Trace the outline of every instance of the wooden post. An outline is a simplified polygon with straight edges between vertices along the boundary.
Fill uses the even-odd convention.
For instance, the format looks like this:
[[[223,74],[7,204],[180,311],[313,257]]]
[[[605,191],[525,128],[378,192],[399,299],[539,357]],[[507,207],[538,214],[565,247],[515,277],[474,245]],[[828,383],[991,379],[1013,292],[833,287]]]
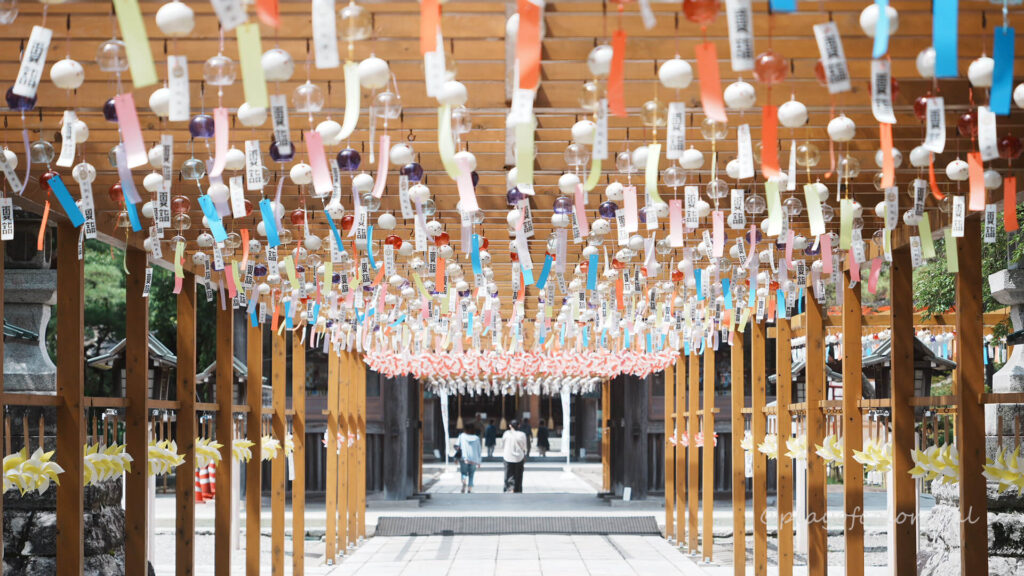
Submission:
[[[262,455],[262,429],[263,331],[261,324],[252,327],[251,321],[247,331],[247,385],[246,394],[249,411],[246,420],[246,437],[255,444],[251,447],[252,457],[246,467],[246,576],[260,576],[261,535]]]
[[[360,356],[356,353],[352,353],[352,370],[355,375],[350,391],[349,399],[352,407],[350,411],[353,427],[355,431],[354,455],[355,465],[350,464],[349,483],[349,541],[352,546],[358,544],[359,538],[365,535],[365,524],[363,520],[365,505],[365,422],[364,418],[365,406],[366,368]]]
[[[232,445],[233,437],[232,409],[234,392],[233,343],[234,312],[230,305],[226,308],[216,308],[216,396],[217,412],[215,422],[215,431],[217,442],[222,444],[221,452],[222,458],[216,467],[216,485],[222,488],[217,491],[215,498],[215,574],[231,574],[232,530],[232,499],[230,487],[232,483],[233,467]]]
[[[57,429],[56,448],[56,461],[64,470],[62,486],[57,491],[56,531],[57,576],[78,576],[82,574],[84,561],[83,486],[83,447],[85,443],[84,402],[84,265],[77,255],[79,231],[66,221],[58,224],[57,269],[57,393],[62,399],[56,410]],[[140,530],[131,534],[141,545],[145,544],[145,512],[143,511]],[[141,452],[131,452],[136,459],[148,452],[143,439]],[[143,486],[141,497],[145,499],[145,467],[141,467]],[[128,517],[124,528],[127,538],[129,531]],[[132,515],[132,522],[138,522],[138,516]],[[141,558],[145,570],[144,549]],[[134,318],[129,315],[129,329]],[[129,311],[134,309],[129,301]],[[138,449],[137,443],[133,443],[133,448]],[[138,560],[134,553],[131,560]]]
[[[5,242],[0,242],[0,318],[4,318],[5,276],[4,268],[5,256]],[[7,440],[5,430],[6,426],[5,405],[0,401],[0,450],[3,450]],[[2,368],[4,361],[4,347],[0,345],[0,398],[3,398],[4,388],[4,377]],[[3,570],[3,562],[4,548],[2,534],[0,532],[0,576],[2,576]],[[2,495],[0,495],[0,522],[2,522],[3,514],[3,503]],[[59,422],[61,408],[57,407],[58,420]],[[4,452],[0,452],[0,456],[6,455]],[[84,333],[84,316],[83,318],[83,335]]]
[[[125,263],[127,268],[126,285],[126,304],[125,391],[128,404],[125,410],[125,435],[126,449],[136,462],[146,462],[150,435],[148,417],[149,376],[148,357],[148,299],[143,296],[147,263],[147,252],[129,246],[126,251]],[[145,465],[133,465],[125,480],[125,574],[146,574],[148,565],[148,471]],[[80,458],[82,442],[77,442],[75,452]],[[76,513],[82,515],[80,502]],[[77,243],[77,232],[72,235]],[[76,361],[82,363],[81,355]]]
[[[304,341],[293,333],[292,344],[292,431],[294,450],[293,454],[294,468],[294,478],[292,482],[292,520],[293,576],[304,576],[305,503],[305,417],[306,351]]]
[[[185,271],[181,290],[177,297],[177,364],[176,371],[177,397],[180,405],[177,415],[176,441],[179,452],[184,455],[184,462],[179,468],[178,476],[184,479],[175,482],[176,500],[176,576],[192,576],[194,572],[195,557],[194,548],[195,522],[195,483],[190,481],[195,470],[194,442],[197,435],[195,401],[195,384],[197,355],[196,346],[196,287],[194,273]]]
[[[714,429],[715,361],[715,350],[709,346],[705,346],[704,354],[703,393],[703,431],[704,445],[702,450],[703,482],[703,526],[702,539],[703,557],[705,562],[711,562],[713,558],[714,459],[715,445]]]
[[[986,461],[985,416],[981,396],[985,391],[985,368],[983,360],[983,306],[981,290],[984,280],[981,273],[982,264],[980,219],[974,214],[966,220],[963,237],[957,240],[958,272],[956,279],[956,348],[958,356],[955,394],[957,402],[956,423],[956,445],[960,455],[960,511],[961,569],[963,574],[988,574],[987,488],[983,470]]]
[[[338,481],[338,415],[337,411],[339,388],[338,370],[339,358],[337,353],[332,346],[328,353],[328,374],[327,383],[328,387],[327,412],[326,480],[325,489],[326,523],[325,530],[325,560],[328,565],[333,564],[336,557],[337,523],[337,492],[334,488]]]
[[[348,468],[351,464],[349,455],[352,451],[348,441],[350,432],[347,411],[348,397],[351,380],[353,376],[351,372],[351,352],[343,352],[339,360],[338,381],[339,393],[337,399],[338,429],[341,436],[340,445],[340,452],[338,456],[338,481],[333,488],[337,494],[338,524],[337,543],[338,553],[343,554],[347,550],[348,536]]]
[[[845,556],[844,560],[846,576],[864,576],[864,513],[863,504],[864,466],[854,459],[854,452],[863,450],[863,422],[859,404],[862,397],[862,297],[862,286],[858,284],[851,287],[851,270],[845,270],[843,281],[842,323],[843,327],[843,358],[842,362],[843,384],[842,414],[843,422],[843,485]]]
[[[754,574],[760,576],[767,574],[767,468],[766,455],[757,450],[757,445],[763,441],[766,431],[766,415],[763,410],[767,403],[766,396],[766,325],[760,322],[752,322],[751,327],[751,380],[752,401],[751,424],[753,475],[753,552]]]
[[[778,563],[780,576],[792,576],[793,572],[794,539],[792,514],[793,508],[793,460],[785,456],[786,442],[791,436],[792,419],[789,409],[792,397],[791,321],[787,317],[776,321],[776,379],[777,429],[779,452],[777,460],[777,489],[778,537]]]
[[[677,520],[676,525],[676,542],[679,547],[683,547],[686,537],[686,522],[687,488],[686,480],[687,470],[687,448],[678,442],[687,429],[686,382],[686,364],[684,358],[680,357],[676,361],[674,374],[675,378],[675,396],[676,430],[677,442],[675,471]]]
[[[674,475],[675,461],[675,443],[669,441],[674,432],[674,407],[675,389],[674,366],[666,367],[663,374],[664,384],[663,390],[664,442],[664,485],[665,507],[665,538],[671,540],[674,536],[674,513],[675,493],[674,489],[675,483]]]
[[[287,360],[286,340],[288,333],[284,331],[276,331],[271,335],[272,375],[272,418],[271,422],[273,436],[280,442],[281,452],[271,462],[271,480],[272,484],[271,501],[271,560],[272,574],[276,576],[284,574],[284,540],[286,489],[286,459],[285,454],[286,428]]]
[[[825,418],[820,402],[824,400],[825,382],[825,361],[823,344],[825,336],[824,323],[821,306],[810,290],[806,297],[807,306],[806,319],[806,398],[807,452],[808,574],[825,574],[827,569],[827,528],[826,469],[823,459],[815,453],[815,446],[822,444],[825,434]]]
[[[744,356],[744,332],[733,332],[733,339],[731,349],[731,368],[732,388],[731,392],[732,478],[732,495],[734,552],[733,556],[734,574],[741,576],[745,574],[746,549],[745,532],[745,486],[745,456],[741,444],[744,433],[744,418],[743,409],[745,405]]]
[[[916,482],[908,473],[913,467],[912,453],[915,446],[915,412],[910,402],[915,393],[913,302],[913,270],[909,244],[892,249],[892,263],[890,268],[891,332],[891,399],[893,466],[892,472],[893,516],[890,523],[896,550],[894,572],[895,576],[917,576],[917,501]]]
[[[687,430],[688,438],[688,461],[689,467],[687,477],[688,507],[689,520],[688,524],[689,532],[688,549],[691,554],[696,554],[698,550],[698,537],[699,455],[700,451],[696,448],[696,437],[698,433],[698,414],[700,377],[699,360],[695,350],[691,350],[689,357],[689,367],[688,371],[689,381],[688,409],[689,415]]]

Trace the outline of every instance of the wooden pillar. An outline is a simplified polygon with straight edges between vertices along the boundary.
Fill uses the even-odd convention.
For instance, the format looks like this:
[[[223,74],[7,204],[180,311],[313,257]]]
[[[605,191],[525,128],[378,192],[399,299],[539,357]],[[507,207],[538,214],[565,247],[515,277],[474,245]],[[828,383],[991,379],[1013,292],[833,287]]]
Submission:
[[[361,535],[360,520],[363,514],[360,507],[363,501],[363,480],[365,476],[363,469],[365,453],[364,432],[362,428],[362,399],[365,393],[365,367],[358,353],[353,352],[350,356],[350,366],[353,377],[350,384],[348,401],[349,405],[350,430],[353,434],[353,445],[349,463],[348,484],[349,488],[348,511],[349,522],[348,529],[348,541],[350,546],[356,546]],[[402,382],[405,389],[404,394],[408,396],[408,378],[402,378]],[[403,438],[408,438],[408,434],[403,432]]]
[[[148,361],[148,299],[143,296],[148,253],[130,246],[126,251],[125,264],[127,268],[125,314],[126,312],[125,391],[128,404],[125,410],[125,437],[126,449],[136,462],[146,462],[150,435],[148,419],[149,374]],[[146,574],[148,563],[148,532],[147,523],[149,502],[148,489],[148,471],[145,465],[133,465],[125,480],[125,574]],[[76,440],[75,453],[81,461],[80,449],[83,443]],[[76,513],[82,515],[81,501]],[[77,243],[77,232],[71,235]],[[80,355],[76,362],[83,362]],[[80,542],[72,545],[81,546]]]
[[[337,554],[336,550],[337,532],[337,492],[335,488],[338,481],[338,415],[337,411],[338,403],[339,385],[338,372],[339,356],[332,346],[327,355],[328,365],[327,432],[325,497],[326,515],[325,538],[325,555],[327,564],[333,564]]]
[[[56,409],[57,430],[56,447],[56,461],[64,470],[62,486],[57,491],[56,517],[57,527],[56,546],[57,554],[56,567],[58,576],[78,576],[82,574],[84,561],[83,490],[83,447],[85,443],[84,402],[84,267],[77,255],[79,231],[66,221],[58,224],[57,269],[57,395],[63,399]],[[140,545],[145,546],[145,512],[143,511],[140,530],[131,533]],[[137,459],[148,451],[143,439],[141,452],[131,452]],[[129,302],[129,312],[139,307]],[[141,467],[142,479],[145,483],[145,467]],[[125,531],[127,536],[130,529],[126,518]],[[144,570],[145,554],[144,547],[141,556]],[[132,521],[137,522],[139,517],[132,515]],[[139,449],[137,441],[131,448]],[[129,315],[129,330],[133,318]],[[134,553],[131,560],[139,561]],[[4,281],[0,277],[0,291]],[[4,249],[0,246],[0,259]],[[141,496],[145,503],[145,491]],[[147,321],[142,320],[144,329]]]
[[[823,459],[815,453],[815,446],[822,444],[825,434],[825,419],[821,406],[825,390],[824,323],[821,306],[812,293],[808,291],[806,299],[806,396],[807,411],[806,416],[808,454],[807,461],[808,565],[808,574],[825,574],[827,567],[827,529],[826,468]]]
[[[180,405],[177,415],[176,441],[179,452],[185,456],[178,475],[183,479],[175,483],[176,499],[176,524],[175,563],[177,576],[192,576],[194,572],[195,557],[194,546],[195,524],[195,483],[189,480],[195,469],[194,441],[196,437],[195,382],[197,357],[196,342],[196,287],[194,273],[185,271],[181,290],[177,297],[177,345],[176,350],[177,364],[176,371],[177,397]]]
[[[255,444],[251,447],[252,457],[246,467],[246,576],[260,576],[261,535],[262,455],[262,429],[263,331],[261,324],[252,327],[251,321],[247,331],[247,387],[246,394],[249,411],[246,420],[246,437]]]
[[[752,395],[751,424],[753,475],[753,552],[754,574],[760,576],[767,574],[767,523],[766,519],[767,499],[767,467],[766,456],[756,448],[763,441],[766,431],[766,415],[764,411],[767,401],[766,397],[767,379],[766,344],[766,327],[764,323],[754,321],[751,325],[751,387]]]
[[[674,432],[675,413],[674,408],[675,389],[674,366],[666,367],[663,374],[664,382],[663,392],[664,438],[664,485],[665,507],[665,538],[670,540],[674,538],[675,472],[675,442],[669,441]]]
[[[741,444],[744,433],[745,384],[744,379],[744,332],[733,332],[733,339],[731,349],[731,363],[732,393],[731,404],[732,494],[734,549],[733,560],[734,574],[741,576],[745,574],[746,551],[745,528],[745,509],[746,505],[745,494],[745,456]]]
[[[232,408],[234,391],[233,348],[233,309],[229,307],[225,308],[218,307],[216,313],[216,394],[217,412],[215,421],[217,442],[222,444],[221,452],[222,458],[216,469],[216,483],[221,489],[217,491],[215,499],[215,574],[231,574],[232,530],[232,492],[230,488],[232,484],[233,466],[232,446],[233,436]]]
[[[958,273],[956,277],[956,348],[958,356],[955,394],[957,402],[956,423],[956,445],[960,455],[960,476],[959,487],[961,520],[960,529],[962,574],[988,574],[987,490],[983,470],[986,461],[985,416],[981,395],[985,390],[985,368],[983,358],[983,306],[981,290],[983,286],[980,219],[975,214],[966,220],[963,238],[957,239]]]
[[[287,460],[285,456],[286,429],[287,361],[286,340],[289,334],[285,331],[276,331],[271,335],[272,407],[271,423],[273,436],[280,443],[281,451],[278,456],[271,461],[271,573],[276,576],[284,576],[284,540],[286,489],[287,480],[285,474]]]
[[[351,432],[347,412],[348,397],[351,381],[354,376],[351,372],[351,352],[342,352],[339,362],[338,380],[339,394],[337,398],[338,429],[341,436],[340,445],[340,452],[338,456],[338,481],[333,488],[336,492],[338,515],[338,524],[337,543],[338,553],[342,554],[347,550],[348,538],[348,468],[351,464],[350,453],[352,452],[349,440]]]
[[[792,397],[792,384],[791,321],[787,318],[780,318],[776,324],[776,381],[777,427],[779,454],[777,461],[777,490],[778,532],[778,563],[780,576],[793,576],[794,537],[792,512],[793,508],[793,460],[785,456],[786,442],[791,436],[792,420],[789,408]]]
[[[849,270],[844,270],[843,287],[842,321],[843,331],[843,358],[842,363],[843,385],[842,413],[843,427],[843,490],[845,553],[844,563],[846,576],[864,576],[864,498],[863,494],[864,476],[864,466],[854,459],[854,452],[863,450],[863,422],[859,404],[862,397],[862,287],[859,283],[851,287],[851,275]]]
[[[698,433],[698,415],[700,376],[699,359],[695,351],[691,349],[689,356],[689,366],[688,373],[689,381],[688,408],[689,416],[687,429],[688,441],[688,466],[687,482],[689,525],[688,551],[692,554],[696,554],[698,550],[698,518],[699,474],[699,451],[696,446],[696,437]]]
[[[304,515],[305,511],[305,416],[306,350],[303,339],[295,337],[293,332],[292,345],[292,432],[294,448],[293,456],[294,466],[294,478],[292,482],[292,520],[293,576],[303,576],[305,561],[304,545],[305,529]]]
[[[894,576],[917,576],[917,503],[916,482],[908,473],[914,466],[912,455],[915,445],[915,412],[910,402],[915,393],[914,345],[913,270],[909,245],[893,248],[890,276],[891,321],[891,403],[893,456],[892,485],[894,507],[889,529],[893,531],[896,550]]]
[[[704,351],[703,396],[703,431],[704,445],[702,450],[703,482],[703,522],[702,539],[703,557],[705,562],[711,562],[713,558],[714,461],[715,445],[714,429],[715,361],[715,350],[707,344]]]
[[[4,268],[5,256],[5,242],[0,242],[0,318],[4,318],[5,276]],[[4,455],[3,448],[6,444],[5,431],[5,405],[0,400],[0,455]],[[2,399],[4,391],[4,376],[2,368],[4,361],[4,346],[0,346],[0,399]],[[2,576],[3,570],[3,562],[4,548],[2,534],[2,528],[0,528],[0,576]],[[2,522],[3,514],[3,498],[0,494],[0,522]],[[61,409],[57,407],[58,419]],[[83,317],[83,333],[84,335],[84,315]]]
[[[676,434],[677,442],[675,471],[677,520],[676,527],[676,537],[677,545],[683,547],[686,538],[687,474],[687,449],[678,441],[687,431],[686,381],[687,374],[686,365],[684,357],[679,357],[676,362],[674,371],[675,389]]]

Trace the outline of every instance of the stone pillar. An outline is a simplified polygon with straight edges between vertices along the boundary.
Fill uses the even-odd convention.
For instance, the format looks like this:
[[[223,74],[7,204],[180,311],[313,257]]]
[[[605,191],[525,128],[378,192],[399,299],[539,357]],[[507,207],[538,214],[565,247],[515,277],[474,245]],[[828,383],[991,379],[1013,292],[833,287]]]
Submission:
[[[1010,307],[1010,318],[1015,332],[1024,328],[1024,268],[1013,270],[1003,270],[988,277],[992,297],[999,302]],[[1015,418],[1024,418],[1024,406],[1012,404],[991,404],[986,406],[986,435],[987,453],[991,458],[997,450],[1001,418],[1001,432],[1004,439],[1013,437]],[[992,382],[993,393],[1024,392],[1024,345],[1019,345],[1014,347],[1005,364],[993,377]]]

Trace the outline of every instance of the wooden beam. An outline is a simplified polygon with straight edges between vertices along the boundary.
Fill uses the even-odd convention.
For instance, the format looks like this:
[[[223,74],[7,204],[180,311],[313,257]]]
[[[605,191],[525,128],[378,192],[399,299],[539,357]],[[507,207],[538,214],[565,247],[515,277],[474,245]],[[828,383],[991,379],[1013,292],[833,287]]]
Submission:
[[[196,287],[194,273],[184,272],[181,290],[177,296],[177,341],[176,352],[177,362],[176,371],[177,397],[180,404],[176,420],[176,441],[179,452],[185,456],[178,475],[183,480],[175,482],[176,502],[176,513],[175,572],[177,576],[193,576],[195,560],[194,542],[195,532],[195,483],[190,481],[195,469],[194,443],[196,436],[195,383],[197,358],[196,339]]]
[[[863,450],[863,420],[859,405],[862,395],[862,284],[852,284],[851,271],[843,270],[843,301],[842,305],[843,347],[842,373],[843,377],[842,430],[844,446],[843,455],[843,489],[845,554],[844,561],[846,576],[864,576],[864,498],[863,494],[864,478],[864,467],[854,457],[854,452]]]
[[[303,576],[305,563],[305,518],[305,449],[306,353],[305,342],[293,333],[292,344],[292,421],[294,476],[292,483],[292,547],[293,551],[292,572],[293,576]]]
[[[751,355],[751,379],[752,403],[751,425],[753,472],[753,559],[755,576],[764,576],[767,572],[767,468],[766,455],[757,450],[757,445],[763,441],[766,431],[766,415],[759,408],[765,406],[767,381],[766,366],[766,327],[764,323],[754,321],[751,325],[751,338],[752,342]]]
[[[249,412],[246,417],[246,437],[255,444],[251,447],[252,457],[246,466],[246,576],[260,576],[261,544],[262,458],[262,394],[263,366],[263,328],[258,322],[255,327],[250,320],[247,330],[246,360],[248,377],[246,387],[246,396]]]
[[[917,500],[916,481],[908,474],[913,466],[912,453],[915,446],[915,411],[910,401],[915,393],[914,345],[915,333],[913,323],[913,270],[909,246],[893,248],[890,270],[890,296],[893,313],[891,317],[891,348],[890,353],[892,436],[893,455],[892,486],[894,507],[889,529],[893,531],[896,552],[893,575],[898,576],[917,576]]]
[[[966,219],[963,237],[956,240],[959,272],[956,277],[956,306],[957,310],[956,345],[958,357],[955,391],[957,398],[956,429],[956,443],[960,456],[960,507],[961,574],[985,574],[989,572],[986,480],[982,472],[986,461],[985,446],[985,418],[984,405],[980,403],[980,395],[985,392],[985,368],[983,358],[983,336],[981,287],[984,281],[981,271],[982,264],[980,219],[974,215]]]
[[[280,443],[281,451],[271,462],[271,574],[283,576],[285,559],[284,539],[286,491],[287,480],[285,474],[287,460],[284,453],[286,438],[286,398],[288,381],[286,340],[289,334],[285,331],[276,331],[271,335],[272,409],[271,425],[273,435]]]
[[[674,442],[669,441],[674,432],[674,407],[675,389],[674,366],[668,365],[663,372],[664,385],[663,389],[664,445],[664,486],[665,508],[665,538],[671,541],[674,537],[675,476],[674,471],[675,466]]]
[[[806,417],[807,439],[807,493],[808,541],[808,574],[825,574],[827,569],[827,520],[826,467],[822,458],[815,453],[815,446],[822,444],[825,433],[824,412],[818,407],[825,394],[825,357],[823,344],[825,335],[821,305],[810,291],[806,291],[807,312],[805,316],[807,335],[805,375],[807,412]]]
[[[684,546],[686,537],[687,471],[687,449],[678,440],[686,433],[687,427],[686,385],[687,367],[684,357],[678,357],[675,366],[675,401],[676,423],[675,429],[677,438],[675,479],[676,487],[676,507],[677,511],[676,532],[676,542],[679,547]]]
[[[708,345],[703,351],[704,369],[702,378],[703,388],[703,403],[702,408],[704,412],[702,433],[704,440],[702,452],[703,499],[702,500],[703,516],[702,545],[704,562],[711,562],[713,558],[714,461],[715,448],[714,429],[715,367],[715,350]]]
[[[696,446],[696,437],[698,433],[698,421],[700,374],[699,359],[695,351],[691,350],[688,369],[689,383],[688,410],[689,414],[687,431],[688,443],[688,463],[687,486],[689,523],[688,549],[691,554],[696,554],[698,550],[698,525],[699,467],[699,451]]]
[[[745,425],[743,411],[745,403],[745,387],[744,332],[735,331],[732,336],[731,355],[731,371],[732,385],[731,396],[732,476],[732,500],[734,544],[733,557],[734,574],[741,576],[745,575],[746,555],[745,522],[746,498],[745,455],[741,446]]]
[[[56,461],[64,470],[64,480],[56,495],[57,549],[56,569],[57,576],[79,576],[83,571],[84,560],[83,487],[83,446],[85,442],[85,425],[83,413],[84,383],[84,267],[77,255],[79,231],[68,222],[60,222],[57,228],[57,393],[64,401],[57,406],[56,415],[57,432],[56,445]],[[142,452],[131,452],[136,459],[148,452],[143,438]],[[145,516],[142,516],[142,533],[143,546],[145,541]],[[126,516],[125,531],[127,536],[129,527]],[[146,471],[143,465],[141,473],[144,481]],[[137,441],[132,447],[138,449]]]
[[[215,574],[231,574],[232,532],[232,498],[231,491],[233,468],[232,443],[234,434],[232,410],[234,391],[233,348],[234,311],[231,307],[223,308],[218,306],[216,312],[216,368],[215,372],[216,402],[215,430],[217,441],[222,444],[221,451],[222,458],[216,467],[216,483],[220,488],[215,495],[215,549],[214,554]]]
[[[326,515],[325,538],[325,560],[328,565],[333,564],[337,554],[336,550],[337,530],[337,491],[333,488],[338,481],[338,416],[337,412],[339,388],[338,371],[339,358],[332,346],[327,355],[328,368],[327,386],[328,390],[327,405],[327,432],[325,498]]]
[[[792,398],[792,364],[790,319],[781,317],[776,323],[777,338],[776,343],[776,409],[779,455],[776,461],[777,473],[778,551],[779,576],[792,576],[794,555],[793,496],[793,459],[784,456],[787,440],[791,437],[792,421],[789,409]]]
[[[125,264],[127,269],[125,315],[126,313],[125,392],[129,404],[125,411],[125,435],[126,449],[136,462],[146,462],[150,435],[148,419],[149,374],[148,359],[148,300],[143,295],[147,262],[147,253],[139,249],[130,247],[126,249]],[[146,574],[148,565],[148,471],[145,465],[132,466],[125,480],[125,574]]]

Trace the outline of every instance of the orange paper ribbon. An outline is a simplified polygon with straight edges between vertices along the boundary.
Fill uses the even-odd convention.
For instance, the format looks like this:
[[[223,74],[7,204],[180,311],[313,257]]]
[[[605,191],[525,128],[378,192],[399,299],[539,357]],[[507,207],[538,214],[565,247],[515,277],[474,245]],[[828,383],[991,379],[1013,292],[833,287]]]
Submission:
[[[969,173],[969,178],[970,192],[968,206],[969,211],[985,211],[986,193],[984,183],[984,172],[983,163],[980,152],[969,152],[967,158]]]
[[[887,123],[879,123],[880,139],[880,143],[883,161],[882,166],[882,188],[889,188],[894,185],[895,169],[893,154],[893,142],[892,125]]]
[[[945,198],[945,194],[941,192],[937,184],[934,168],[934,154],[930,154],[929,165],[929,184],[933,197],[937,200],[942,200]]]
[[[277,29],[280,23],[279,14],[278,0],[257,0],[257,13],[260,21],[264,24]]]
[[[696,46],[696,52],[702,105],[705,116],[723,124],[727,121],[721,86],[716,47],[713,43],[706,42]]]
[[[1019,224],[1016,211],[1016,197],[1017,193],[1016,184],[1016,176],[1008,176],[1003,180],[1004,194],[1004,227],[1007,232],[1016,232],[1019,228]]]
[[[775,106],[767,105],[762,108],[762,148],[761,152],[762,166],[762,173],[765,178],[771,178],[779,174],[778,150],[778,142],[777,109]]]
[[[619,29],[614,32],[612,43],[613,55],[608,80],[608,102],[609,110],[613,115],[621,117],[627,116],[624,94],[624,61],[627,35],[624,30]]]
[[[436,51],[437,47],[437,34],[440,21],[440,7],[439,0],[421,0],[420,41],[421,54],[425,54]]]
[[[519,87],[528,90],[536,90],[539,83],[540,75],[541,46],[540,31],[540,7],[529,0],[518,0],[519,25],[516,49],[516,55],[519,62]]]

